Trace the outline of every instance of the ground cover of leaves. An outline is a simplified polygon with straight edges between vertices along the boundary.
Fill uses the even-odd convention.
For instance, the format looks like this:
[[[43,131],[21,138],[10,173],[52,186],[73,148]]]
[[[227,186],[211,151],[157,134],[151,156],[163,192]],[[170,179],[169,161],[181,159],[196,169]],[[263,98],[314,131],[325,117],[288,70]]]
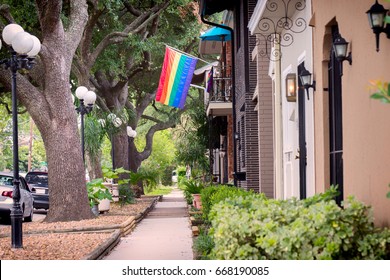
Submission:
[[[68,222],[46,223],[43,221],[27,223],[23,223],[23,249],[11,249],[11,229],[9,225],[0,229],[0,260],[76,260],[82,258],[107,240],[112,234],[108,232],[92,232],[70,233],[43,233],[58,230],[64,230],[78,228],[118,225],[123,223],[131,217],[143,212],[150,206],[153,200],[149,198],[145,198],[136,200],[136,203],[122,206],[117,203],[111,203],[109,212],[101,215],[94,219]],[[28,232],[44,232],[42,233],[30,234]]]

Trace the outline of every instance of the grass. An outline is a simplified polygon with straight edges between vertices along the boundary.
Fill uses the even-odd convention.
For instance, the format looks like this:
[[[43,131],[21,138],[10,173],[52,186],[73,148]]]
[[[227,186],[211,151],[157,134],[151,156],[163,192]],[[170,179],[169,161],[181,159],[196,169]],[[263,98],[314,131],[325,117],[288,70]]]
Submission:
[[[155,189],[151,191],[150,192],[145,189],[145,194],[148,195],[166,195],[170,193],[171,193],[172,189],[172,187],[160,186]]]

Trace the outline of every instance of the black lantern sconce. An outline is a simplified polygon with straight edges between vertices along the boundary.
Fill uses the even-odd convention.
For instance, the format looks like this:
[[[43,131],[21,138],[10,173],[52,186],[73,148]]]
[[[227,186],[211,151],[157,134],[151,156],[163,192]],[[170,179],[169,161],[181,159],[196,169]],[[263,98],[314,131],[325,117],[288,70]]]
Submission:
[[[342,77],[343,73],[343,67],[342,62],[345,60],[347,60],[351,66],[352,64],[352,55],[350,51],[347,56],[348,46],[349,42],[347,42],[339,33],[333,43],[333,50],[336,58],[340,63],[340,74]]]
[[[286,76],[286,97],[288,102],[296,102],[296,75],[295,73],[291,73]]]
[[[313,91],[317,90],[316,89],[316,82],[314,81],[312,81],[312,73],[310,73],[307,69],[303,67],[303,69],[299,75],[300,80],[302,85],[306,90],[308,101],[309,99],[309,88],[313,88]]]
[[[348,46],[349,42],[347,42],[339,33],[338,36],[334,41],[333,44],[333,49],[337,60],[341,62],[342,62],[345,60],[347,60],[351,66],[352,63],[352,55],[350,51],[347,56]]]
[[[385,19],[389,10],[384,8],[383,5],[379,4],[377,0],[376,0],[374,5],[366,12],[368,16],[368,19],[370,27],[371,27],[376,38],[376,50],[378,53],[379,49],[379,35],[383,32],[387,34],[387,38],[390,39],[390,24],[386,24],[386,27],[385,24]]]

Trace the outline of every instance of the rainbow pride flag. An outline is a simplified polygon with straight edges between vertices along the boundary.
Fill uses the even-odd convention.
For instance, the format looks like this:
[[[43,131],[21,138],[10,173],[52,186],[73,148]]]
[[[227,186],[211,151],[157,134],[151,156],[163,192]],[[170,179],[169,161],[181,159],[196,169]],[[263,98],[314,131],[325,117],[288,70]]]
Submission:
[[[197,59],[176,51],[166,46],[165,56],[158,87],[156,95],[156,100],[163,104],[182,109],[184,106],[189,88],[195,68],[197,61]]]

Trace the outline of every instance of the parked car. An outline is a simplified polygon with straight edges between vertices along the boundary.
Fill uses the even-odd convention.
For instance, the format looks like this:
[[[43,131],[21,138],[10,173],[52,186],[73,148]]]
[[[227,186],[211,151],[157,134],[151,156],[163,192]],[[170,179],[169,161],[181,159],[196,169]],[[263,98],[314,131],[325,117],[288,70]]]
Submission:
[[[11,209],[13,205],[13,174],[9,173],[0,172],[0,218],[4,221],[10,221],[10,217]],[[22,176],[20,176],[20,186],[19,184],[20,192],[20,204],[23,212],[24,222],[32,222],[34,210],[33,205],[33,196],[30,187]]]
[[[48,210],[49,208],[49,193],[48,178],[48,174],[47,172],[39,171],[32,171],[27,173],[25,178],[28,184],[32,190],[32,194],[34,199],[34,208],[37,209],[43,209]]]
[[[172,178],[172,183],[175,184],[178,182],[178,177],[177,172],[178,171],[174,170],[172,172],[172,176],[171,180]]]

